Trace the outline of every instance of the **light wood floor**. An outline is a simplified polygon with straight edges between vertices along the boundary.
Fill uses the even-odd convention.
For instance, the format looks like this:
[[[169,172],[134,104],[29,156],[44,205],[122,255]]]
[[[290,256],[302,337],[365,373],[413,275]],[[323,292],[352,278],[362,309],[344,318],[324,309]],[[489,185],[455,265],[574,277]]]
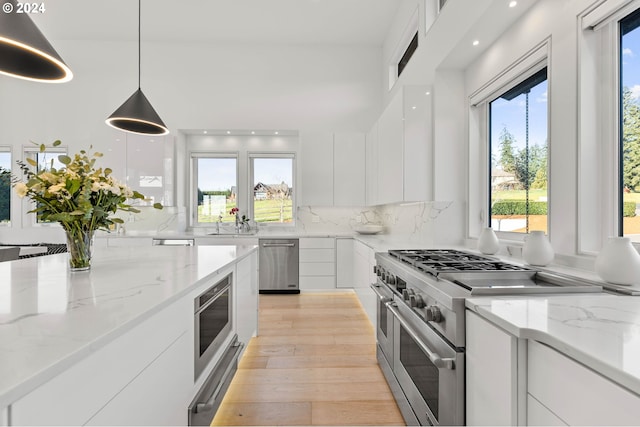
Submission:
[[[402,425],[405,424],[376,360],[374,331],[356,295],[351,293],[307,293],[299,295],[260,295],[259,336],[251,340],[241,360],[236,375],[211,425],[297,425],[301,426],[322,425]]]

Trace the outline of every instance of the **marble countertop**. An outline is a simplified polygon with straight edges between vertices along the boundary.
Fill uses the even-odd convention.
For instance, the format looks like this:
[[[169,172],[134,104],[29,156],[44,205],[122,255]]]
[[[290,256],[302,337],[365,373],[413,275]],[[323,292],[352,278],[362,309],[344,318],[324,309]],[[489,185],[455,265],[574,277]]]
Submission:
[[[226,267],[245,257],[257,249],[252,245],[230,245],[226,246],[162,246],[149,248],[142,251],[138,248],[95,248],[91,270],[86,272],[69,273],[67,253],[0,263],[0,409],[69,367],[197,287]]]
[[[640,395],[640,298],[603,293],[601,294],[582,294],[547,296],[472,298],[466,300],[467,307],[517,337],[534,340],[544,343]]]

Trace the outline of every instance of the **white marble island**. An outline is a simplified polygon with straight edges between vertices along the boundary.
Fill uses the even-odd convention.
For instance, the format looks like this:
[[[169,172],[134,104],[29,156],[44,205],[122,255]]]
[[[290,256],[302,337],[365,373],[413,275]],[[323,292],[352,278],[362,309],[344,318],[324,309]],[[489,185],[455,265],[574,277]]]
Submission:
[[[466,300],[467,314],[467,384],[470,391],[467,396],[468,421],[475,424],[562,425],[638,425],[640,421],[640,297],[602,293],[543,296],[479,297]]]
[[[111,393],[119,393],[128,382],[127,375],[137,375],[141,369],[174,344],[186,349],[175,356],[186,365],[175,369],[187,377],[177,386],[186,391],[198,386],[193,374],[193,297],[222,273],[235,270],[237,264],[244,261],[252,271],[257,268],[255,246],[227,246],[99,248],[94,252],[91,270],[87,272],[69,273],[67,254],[62,254],[0,263],[0,409],[2,413],[0,425],[21,422],[20,402],[57,382],[61,386],[83,378],[70,379],[61,374],[75,369],[90,382],[114,382]],[[67,416],[62,412],[58,420],[53,413],[42,419],[41,424],[83,424],[111,398],[108,391],[97,391],[106,394],[91,407],[83,401],[77,402],[90,390],[69,386],[64,392],[69,394],[69,405],[74,408]],[[233,293],[254,293],[257,302],[257,284],[238,283],[235,287],[254,287]],[[95,365],[102,355],[106,354],[106,366]],[[130,353],[117,352],[116,345],[130,349]],[[180,411],[186,423],[186,401]],[[153,338],[154,342],[146,345],[147,336]],[[30,410],[48,412],[43,407]]]

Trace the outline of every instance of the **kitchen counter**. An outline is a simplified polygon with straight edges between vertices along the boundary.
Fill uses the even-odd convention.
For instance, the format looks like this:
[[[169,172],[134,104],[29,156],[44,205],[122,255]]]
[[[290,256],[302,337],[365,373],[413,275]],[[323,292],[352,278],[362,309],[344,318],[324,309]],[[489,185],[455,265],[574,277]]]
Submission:
[[[131,329],[217,274],[222,269],[239,261],[256,250],[256,246],[232,245],[231,246],[155,247],[142,250],[138,247],[124,248],[95,248],[91,271],[70,273],[68,269],[68,254],[60,254],[0,263],[0,409],[42,384]]]
[[[497,297],[470,298],[465,301],[467,307],[518,338],[529,339],[544,343],[625,387],[640,395],[640,298],[602,293],[604,294],[582,294],[547,296]]]

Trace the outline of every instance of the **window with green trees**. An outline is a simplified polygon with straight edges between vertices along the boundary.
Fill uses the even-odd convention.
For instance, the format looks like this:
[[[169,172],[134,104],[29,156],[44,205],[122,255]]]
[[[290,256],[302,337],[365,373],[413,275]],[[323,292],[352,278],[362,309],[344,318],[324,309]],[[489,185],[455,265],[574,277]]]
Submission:
[[[620,50],[619,55],[620,71],[620,132],[619,169],[620,173],[619,186],[619,206],[618,210],[619,222],[619,234],[626,236],[640,235],[640,91],[640,8],[620,21]]]
[[[548,150],[547,68],[545,67],[526,79],[500,95],[489,104],[490,154],[490,226],[498,231],[525,233],[535,230],[547,231],[548,182],[547,178]]]
[[[0,223],[5,224],[10,223],[11,190],[11,154],[7,149],[6,151],[0,148]]]
[[[197,204],[197,210],[196,223],[201,225],[219,222],[235,222],[235,217],[230,211],[237,206],[237,158],[221,156],[196,156],[192,159],[193,165]]]

